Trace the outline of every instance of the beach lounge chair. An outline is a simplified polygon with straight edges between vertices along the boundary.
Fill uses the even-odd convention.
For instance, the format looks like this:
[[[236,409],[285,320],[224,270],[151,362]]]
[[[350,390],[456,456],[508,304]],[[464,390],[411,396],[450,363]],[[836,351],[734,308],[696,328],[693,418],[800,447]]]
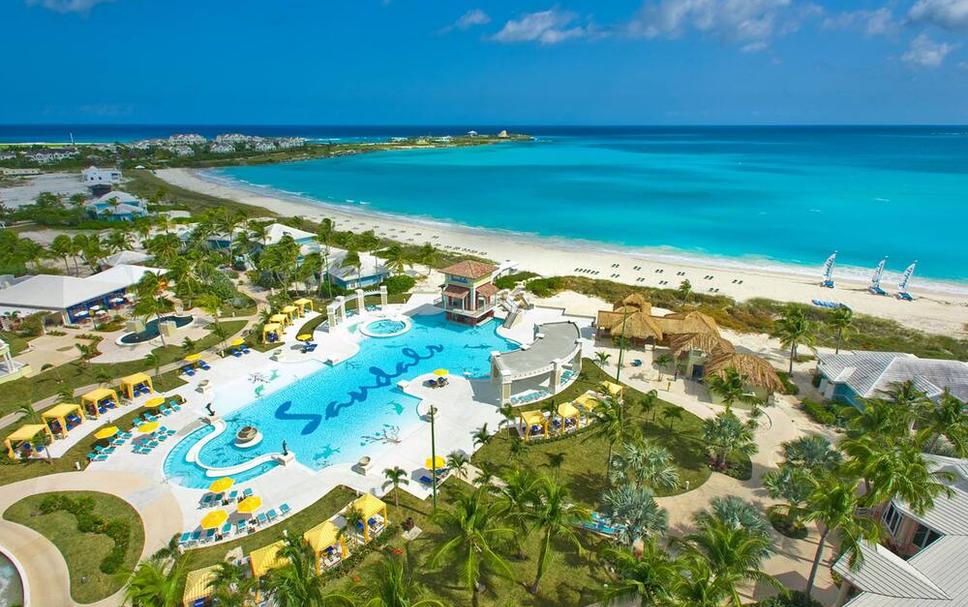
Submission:
[[[177,402],[171,401],[171,408],[176,412],[181,410],[181,407]]]
[[[227,499],[230,503],[236,501],[238,494],[237,490],[232,490],[227,497]]]
[[[271,522],[275,520],[278,516],[278,515],[275,509],[270,509],[266,514],[269,521]]]
[[[222,526],[221,530],[221,534],[224,536],[229,534],[232,532],[233,526],[231,522],[227,522]]]
[[[213,499],[214,499],[214,495],[210,493],[205,493],[202,497],[200,501],[200,506],[204,508],[210,506]]]
[[[188,544],[191,540],[191,532],[185,532],[180,535],[178,542],[182,545]]]
[[[189,366],[187,366],[182,368],[182,373],[188,376],[194,376],[195,372],[193,368]]]
[[[261,512],[256,517],[260,525],[261,524],[267,524],[269,520],[267,515],[265,512]]]
[[[281,516],[285,516],[290,513],[291,509],[288,503],[283,503],[280,507]]]
[[[216,529],[213,528],[206,530],[203,539],[204,542],[212,541],[210,540],[214,539],[216,533]]]
[[[236,522],[236,534],[240,534],[246,531],[247,527],[247,522],[243,519],[241,519]]]
[[[210,365],[207,364],[204,360],[200,360],[198,364],[198,365],[202,370],[206,370],[206,371],[211,369]]]
[[[194,531],[193,531],[190,538],[192,542],[196,542],[199,541],[202,535],[202,531],[200,530],[196,530]]]
[[[89,452],[86,457],[90,461],[94,461],[98,454],[94,452]]]
[[[243,492],[243,497],[248,497],[252,496],[254,492],[252,488],[246,488]]]
[[[240,345],[240,349],[243,354],[247,354],[251,352],[251,349],[245,344]]]

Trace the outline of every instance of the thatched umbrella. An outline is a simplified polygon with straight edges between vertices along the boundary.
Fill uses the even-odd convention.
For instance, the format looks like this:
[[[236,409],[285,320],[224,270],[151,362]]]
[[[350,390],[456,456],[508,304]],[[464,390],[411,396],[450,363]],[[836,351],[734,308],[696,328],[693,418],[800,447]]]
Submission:
[[[661,329],[655,321],[648,313],[642,311],[638,311],[625,317],[619,318],[617,322],[608,328],[611,336],[616,337],[624,335],[625,338],[636,340],[642,340],[653,339],[659,342],[663,337],[663,333]]]
[[[782,392],[785,386],[770,363],[766,360],[756,355],[731,352],[724,352],[710,358],[706,363],[704,373],[706,377],[717,376],[723,376],[728,368],[733,368],[751,385],[760,387],[770,392]]]
[[[627,306],[641,310],[648,314],[651,314],[651,304],[640,292],[633,292],[614,305],[614,309],[618,310],[625,306]]]
[[[709,333],[686,333],[684,334],[674,334],[668,337],[668,345],[674,357],[679,357],[684,353],[689,351],[696,350],[701,351],[711,356],[718,354],[735,352],[733,345],[725,339],[717,335]]]

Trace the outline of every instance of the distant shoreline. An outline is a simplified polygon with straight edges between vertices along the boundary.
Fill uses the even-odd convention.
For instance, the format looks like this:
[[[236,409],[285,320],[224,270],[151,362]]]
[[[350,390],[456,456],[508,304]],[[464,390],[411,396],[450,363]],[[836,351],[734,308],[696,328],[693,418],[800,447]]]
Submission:
[[[442,249],[486,256],[500,262],[511,259],[525,269],[545,275],[586,275],[628,284],[630,288],[641,287],[676,288],[683,279],[688,279],[697,293],[719,288],[714,292],[743,300],[758,297],[809,304],[813,298],[841,301],[860,312],[896,320],[909,326],[936,333],[961,334],[968,323],[968,285],[940,281],[918,280],[911,290],[918,299],[912,304],[866,293],[868,270],[839,267],[835,275],[839,288],[832,290],[819,287],[819,268],[749,260],[738,260],[617,246],[608,244],[473,227],[422,218],[383,213],[299,196],[192,169],[164,169],[154,172],[159,178],[179,187],[264,208],[285,216],[299,215],[318,220],[327,217],[335,221],[338,227],[358,231],[369,229],[394,239],[415,244],[430,242]],[[893,291],[894,276],[886,276],[884,283]],[[576,268],[586,268],[599,274],[577,273]]]

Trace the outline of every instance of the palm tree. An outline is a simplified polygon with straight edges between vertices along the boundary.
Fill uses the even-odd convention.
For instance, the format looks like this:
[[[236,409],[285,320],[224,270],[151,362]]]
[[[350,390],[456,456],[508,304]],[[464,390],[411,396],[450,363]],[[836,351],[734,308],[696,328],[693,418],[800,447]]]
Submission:
[[[793,374],[793,364],[797,354],[798,345],[812,345],[815,340],[815,332],[813,323],[809,321],[801,307],[790,305],[785,311],[781,318],[776,321],[774,327],[774,337],[779,338],[782,345],[790,348],[789,365],[789,373]]]
[[[550,467],[554,469],[555,473],[554,481],[559,481],[561,468],[566,460],[566,453],[558,451],[560,452],[556,452],[546,453],[546,464]]]
[[[679,483],[679,475],[671,454],[668,450],[651,442],[642,440],[633,440],[623,444],[622,448],[614,458],[610,470],[611,482],[636,486],[645,485],[667,489],[675,489]]]
[[[502,518],[514,527],[516,532],[512,541],[520,560],[525,558],[522,546],[532,530],[528,524],[527,515],[537,497],[535,488],[538,478],[534,472],[527,468],[515,468],[505,477],[503,485],[499,487],[497,491],[499,512]]]
[[[399,557],[386,557],[370,568],[370,575],[366,576],[367,583],[359,585],[361,595],[364,601],[361,607],[445,607],[444,603],[436,599],[426,597],[426,592],[414,575],[412,564]]]
[[[660,370],[668,365],[674,361],[674,358],[668,353],[663,353],[654,358],[654,362],[656,366],[658,366]]]
[[[161,359],[153,350],[144,356],[143,361],[146,367],[151,368],[153,367],[155,371],[154,378],[158,376],[160,372]]]
[[[234,563],[224,561],[217,564],[214,576],[209,586],[213,598],[219,606],[230,607],[245,607],[250,601],[250,594],[255,588],[257,580],[247,574],[247,568]]]
[[[517,424],[518,416],[518,412],[514,406],[510,404],[505,404],[500,406],[499,411],[503,418],[501,424],[505,425],[508,431],[509,435],[512,434],[514,426]]]
[[[732,598],[734,589],[727,578],[718,576],[714,571],[711,563],[701,553],[688,551],[678,559],[681,569],[674,581],[673,590],[673,603],[677,607],[722,607],[724,601]]]
[[[708,390],[714,395],[720,398],[727,411],[731,411],[731,407],[735,403],[751,404],[759,401],[746,387],[746,378],[733,367],[726,368],[722,375],[714,375],[706,380]]]
[[[721,412],[714,418],[703,420],[703,441],[712,458],[712,466],[719,471],[725,470],[728,456],[735,452],[750,456],[756,453],[757,449],[752,430],[744,424],[732,412]]]
[[[620,540],[626,545],[631,546],[640,539],[663,533],[668,529],[668,512],[655,501],[653,491],[648,487],[628,485],[620,485],[609,490],[603,495],[602,500],[605,505],[605,512],[610,522],[621,530],[619,536]]]
[[[440,509],[432,518],[441,528],[445,539],[432,553],[429,561],[430,567],[439,567],[446,562],[454,565],[465,588],[471,593],[472,605],[477,607],[482,581],[493,575],[509,578],[513,575],[508,563],[496,550],[500,544],[512,538],[515,532],[510,528],[501,526],[496,506],[487,502],[483,491],[479,489],[471,493],[465,493],[458,496],[452,509]]]
[[[880,534],[880,527],[877,521],[865,516],[857,515],[860,505],[856,490],[856,480],[837,478],[833,473],[825,477],[808,499],[806,521],[816,521],[821,533],[806,586],[806,597],[810,599],[828,534],[834,531],[840,539],[840,554],[846,554],[852,567],[860,563],[862,559],[861,546],[863,542],[877,542]]]
[[[652,414],[652,423],[655,424],[656,416],[659,406],[658,394],[656,390],[649,390],[638,402],[639,408],[644,415]]]
[[[818,435],[807,435],[783,444],[785,461],[797,467],[802,467],[814,472],[834,469],[842,463],[842,455],[832,445],[828,439]]]
[[[124,602],[134,607],[180,607],[182,603],[182,595],[180,591],[180,585],[184,572],[185,567],[182,559],[169,560],[152,558],[141,562],[136,568],[127,581],[124,591]]]
[[[676,561],[659,545],[655,538],[649,538],[643,543],[640,555],[634,554],[627,549],[605,548],[602,553],[603,558],[611,564],[620,578],[619,583],[608,585],[602,596],[602,604],[606,606],[618,604],[634,604],[636,596],[643,607],[669,604],[673,596],[673,590],[680,575]]]
[[[15,411],[18,415],[18,422],[22,422],[32,424],[38,424],[43,423],[40,413],[30,405],[22,405]]]
[[[853,324],[853,312],[851,308],[842,306],[834,309],[829,316],[826,323],[837,332],[835,354],[839,354],[839,350],[843,340],[849,333]]]
[[[605,473],[606,477],[611,469],[613,450],[616,444],[627,441],[637,436],[637,427],[632,421],[625,407],[617,400],[610,398],[605,398],[600,405],[591,412],[597,422],[592,424],[586,432],[584,440],[599,438],[604,440],[608,444]]]
[[[712,520],[716,519],[731,527],[741,527],[755,534],[762,536],[767,539],[771,538],[770,524],[753,505],[736,496],[717,496],[711,500],[709,509],[697,513],[694,518],[697,526],[701,528],[710,524]]]
[[[171,302],[161,294],[161,280],[154,272],[147,272],[135,286],[138,298],[134,308],[134,314],[146,319],[153,315],[156,321],[160,323],[162,314],[170,311],[173,307]],[[158,331],[163,345],[167,345],[163,333]]]
[[[950,443],[956,455],[963,457],[968,456],[968,417],[964,412],[964,404],[945,389],[937,403],[929,400],[919,411],[919,423],[920,443],[925,444],[924,450],[930,453],[933,452],[942,436]]]
[[[600,367],[604,367],[608,362],[612,354],[600,350],[595,352],[596,360]]]
[[[361,259],[358,251],[354,249],[348,250],[341,263],[341,268],[352,268],[356,270],[357,281],[361,278]]]
[[[394,245],[380,252],[380,256],[385,260],[385,264],[387,268],[397,274],[404,274],[408,263],[409,263],[409,258],[400,245]]]
[[[785,524],[789,530],[800,526],[807,500],[815,489],[821,476],[836,469],[842,462],[842,457],[839,451],[835,450],[826,438],[811,434],[783,444],[784,460],[777,469],[764,474],[762,482],[772,498],[786,500],[782,507],[785,512]]]
[[[472,434],[473,443],[475,447],[484,446],[490,440],[491,436],[486,423],[475,430]]]
[[[742,583],[753,582],[763,582],[779,587],[778,582],[762,571],[762,562],[772,551],[772,538],[730,523],[717,517],[707,517],[698,531],[687,535],[679,542],[684,548],[684,552],[706,560],[718,585],[724,590],[735,607],[743,606],[736,586]]]
[[[405,485],[409,485],[409,480],[407,477],[407,471],[398,466],[384,470],[384,475],[387,480],[383,483],[382,488],[385,490],[388,486],[392,486],[394,490],[394,501],[395,507],[399,509],[399,488],[401,484]]]
[[[286,565],[271,571],[265,576],[265,589],[278,607],[322,607],[327,602],[322,589],[321,579],[317,573],[315,555],[312,549],[303,537],[298,535],[288,535],[283,538],[283,545],[279,548],[278,557],[287,560]]]
[[[446,460],[448,468],[452,469],[458,478],[466,479],[467,473],[466,469],[470,461],[466,454],[461,451],[454,451],[447,455]]]
[[[65,271],[70,272],[69,259],[73,255],[74,247],[71,239],[68,235],[61,234],[54,238],[50,245],[50,253],[62,259],[65,265]]]
[[[671,434],[674,422],[681,421],[683,417],[683,410],[677,406],[666,407],[662,412],[662,417],[667,423],[668,432]]]
[[[426,243],[421,246],[415,257],[415,259],[426,266],[428,276],[433,268],[432,267],[436,262],[439,256],[439,252],[431,243]]]
[[[563,486],[543,476],[536,484],[536,498],[526,516],[535,530],[541,532],[542,536],[535,577],[529,589],[532,594],[537,594],[540,582],[551,559],[552,541],[570,543],[581,553],[582,549],[575,523],[590,518],[590,512],[585,508],[572,503],[568,490]]]

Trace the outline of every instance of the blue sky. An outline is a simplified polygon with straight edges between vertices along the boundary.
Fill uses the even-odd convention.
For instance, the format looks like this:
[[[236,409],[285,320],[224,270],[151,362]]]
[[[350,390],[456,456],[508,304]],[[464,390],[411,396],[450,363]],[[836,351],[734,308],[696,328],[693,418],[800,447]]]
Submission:
[[[11,66],[0,102],[0,123],[482,124],[968,123],[968,0],[642,0],[622,2],[501,0],[5,0],[0,5],[5,64]]]

